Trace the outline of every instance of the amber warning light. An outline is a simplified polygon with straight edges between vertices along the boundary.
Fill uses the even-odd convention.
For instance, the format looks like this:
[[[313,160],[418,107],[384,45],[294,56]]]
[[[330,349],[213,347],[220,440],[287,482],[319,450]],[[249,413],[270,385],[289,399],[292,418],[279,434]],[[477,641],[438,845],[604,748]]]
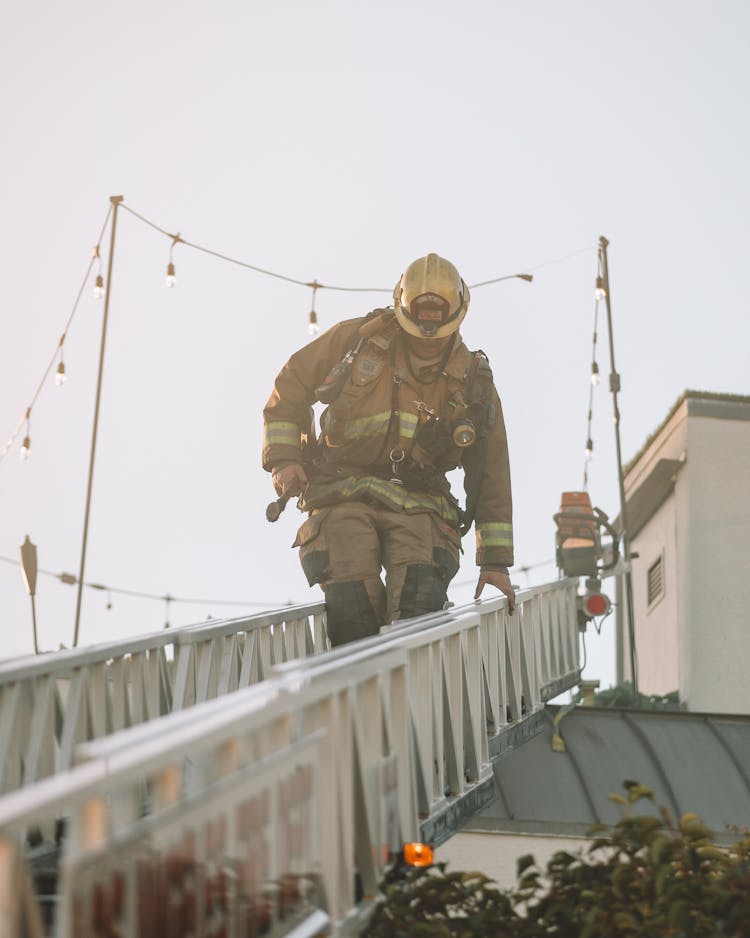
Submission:
[[[403,851],[403,857],[406,864],[415,867],[427,867],[433,865],[434,861],[434,852],[433,848],[426,844],[417,842],[413,842],[404,844]]]

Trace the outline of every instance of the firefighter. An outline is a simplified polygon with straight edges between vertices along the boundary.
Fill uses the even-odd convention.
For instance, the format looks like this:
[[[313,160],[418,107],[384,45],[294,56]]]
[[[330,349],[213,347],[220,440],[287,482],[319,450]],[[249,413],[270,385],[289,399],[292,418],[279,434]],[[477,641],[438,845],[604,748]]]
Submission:
[[[320,584],[326,597],[328,635],[333,646],[377,633],[381,625],[445,608],[448,585],[458,570],[462,536],[475,522],[478,575],[475,600],[489,583],[505,593],[511,613],[516,602],[507,569],[513,562],[512,507],[508,450],[501,405],[485,354],[467,350],[458,331],[469,305],[469,289],[452,264],[434,253],[410,263],[394,288],[394,306],[339,323],[292,356],[278,376],[264,412],[263,462],[282,501],[299,494],[298,508],[309,513],[294,541],[309,585]],[[464,469],[465,511],[453,496],[445,473],[459,466]],[[316,401],[325,404],[316,439],[312,406]]]

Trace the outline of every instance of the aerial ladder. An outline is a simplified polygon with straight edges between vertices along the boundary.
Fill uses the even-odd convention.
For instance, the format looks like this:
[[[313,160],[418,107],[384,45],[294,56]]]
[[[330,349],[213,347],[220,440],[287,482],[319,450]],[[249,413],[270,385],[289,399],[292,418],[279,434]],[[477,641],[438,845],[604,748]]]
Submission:
[[[0,875],[0,909],[16,930],[7,934],[101,935],[358,935],[378,894],[378,884],[408,843],[438,847],[495,798],[493,765],[544,728],[544,704],[580,682],[579,633],[584,624],[576,572],[519,593],[513,616],[503,595],[387,626],[379,635],[330,650],[326,637],[324,604],[292,606],[254,616],[200,624],[120,641],[0,664]],[[558,562],[565,571],[572,535],[563,525]],[[52,884],[43,897],[45,874]]]

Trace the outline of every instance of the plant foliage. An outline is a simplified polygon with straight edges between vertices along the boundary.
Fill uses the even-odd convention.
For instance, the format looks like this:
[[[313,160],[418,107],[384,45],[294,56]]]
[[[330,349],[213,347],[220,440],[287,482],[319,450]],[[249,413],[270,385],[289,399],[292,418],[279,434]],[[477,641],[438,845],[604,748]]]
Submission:
[[[680,703],[677,690],[662,696],[656,695],[647,695],[636,691],[630,682],[625,682],[621,684],[596,693],[594,699],[595,707],[614,708],[633,708],[637,709],[674,711],[685,710],[684,705]]]
[[[653,801],[652,791],[634,781],[624,782],[624,795],[609,795],[622,806],[622,817],[611,829],[601,825],[592,831],[589,845],[575,852],[557,851],[543,872],[530,854],[517,860],[517,883],[509,890],[500,890],[482,873],[449,872],[443,862],[426,869],[404,869],[381,886],[383,896],[363,934],[368,938],[535,938],[552,935],[561,938],[703,938],[742,938],[750,935],[750,832],[737,832],[738,838],[730,847],[714,846],[710,832],[697,815],[687,813],[676,824],[663,808],[659,816],[634,814],[633,806],[642,799]]]

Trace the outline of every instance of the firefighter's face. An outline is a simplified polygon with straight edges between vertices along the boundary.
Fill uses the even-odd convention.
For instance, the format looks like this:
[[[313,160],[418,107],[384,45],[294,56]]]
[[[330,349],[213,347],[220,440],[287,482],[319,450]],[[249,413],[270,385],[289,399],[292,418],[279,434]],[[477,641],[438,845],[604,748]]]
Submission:
[[[425,359],[433,359],[440,355],[446,348],[452,337],[451,335],[440,338],[417,337],[409,334],[406,335],[411,352],[418,358]]]

